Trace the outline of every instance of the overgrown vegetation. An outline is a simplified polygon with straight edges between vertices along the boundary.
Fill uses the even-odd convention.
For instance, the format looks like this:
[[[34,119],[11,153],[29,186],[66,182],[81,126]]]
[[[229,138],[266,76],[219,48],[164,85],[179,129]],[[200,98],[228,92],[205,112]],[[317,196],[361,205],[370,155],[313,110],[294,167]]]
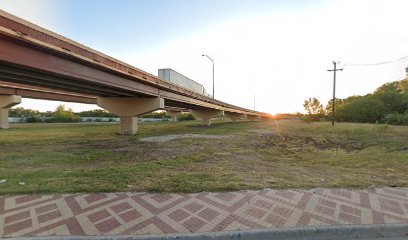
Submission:
[[[274,188],[301,188],[330,187],[363,188],[377,186],[408,186],[408,127],[373,124],[339,123],[335,129],[328,123],[306,123],[296,120],[245,122],[232,123],[218,120],[210,127],[203,127],[198,121],[146,123],[141,123],[139,127],[140,133],[136,136],[122,136],[117,134],[118,128],[117,124],[18,124],[0,131],[0,180],[7,179],[5,183],[0,183],[0,194],[74,192],[106,192],[129,191],[172,192],[190,192]],[[166,142],[142,142],[141,138],[185,133],[208,134],[223,137],[219,138],[181,138]],[[22,181],[26,185],[18,185]]]
[[[65,109],[65,106],[63,105],[59,105],[56,109],[50,116],[50,118],[48,118],[47,117],[46,122],[57,122],[61,123],[66,122],[80,122],[80,117],[74,114],[73,110],[71,109]]]
[[[335,110],[336,120],[342,122],[375,123],[384,123],[398,125],[408,125],[408,78],[404,79],[405,80],[387,83],[376,89],[374,93],[363,96],[352,96],[345,99],[336,99],[336,105]],[[310,98],[303,103],[307,113],[303,118],[307,121],[314,121],[327,120],[331,119],[333,102],[331,99],[328,103],[325,109],[318,99],[314,98]]]

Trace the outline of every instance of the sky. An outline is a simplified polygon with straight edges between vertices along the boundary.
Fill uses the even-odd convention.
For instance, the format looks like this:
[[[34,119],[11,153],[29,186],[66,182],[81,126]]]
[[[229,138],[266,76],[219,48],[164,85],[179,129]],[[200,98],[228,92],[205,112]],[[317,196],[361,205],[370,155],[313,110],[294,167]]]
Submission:
[[[268,0],[85,0],[0,0],[0,9],[27,20],[155,75],[159,68],[171,68],[204,85],[207,91],[212,93],[212,64],[202,54],[210,55],[215,60],[215,98],[242,107],[253,109],[255,95],[255,110],[271,113],[303,112],[303,101],[310,97],[316,97],[325,105],[332,97],[333,73],[326,70],[333,68],[334,60],[345,70],[337,73],[336,97],[343,98],[354,95],[364,95],[371,92],[384,83],[405,78],[405,69],[408,65],[408,59],[381,65],[359,66],[354,64],[371,64],[408,56],[408,37],[406,12],[408,0],[292,0],[286,1]],[[61,102],[23,99],[23,103],[17,106],[45,111],[54,109]],[[75,111],[95,109],[95,105],[63,103]]]

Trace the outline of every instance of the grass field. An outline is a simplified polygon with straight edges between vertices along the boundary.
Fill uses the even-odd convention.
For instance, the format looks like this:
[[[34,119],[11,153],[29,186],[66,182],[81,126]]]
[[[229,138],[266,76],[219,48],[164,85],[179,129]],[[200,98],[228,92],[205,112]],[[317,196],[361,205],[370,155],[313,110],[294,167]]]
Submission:
[[[146,191],[155,192],[190,192],[272,188],[299,188],[332,187],[363,188],[377,186],[408,186],[408,127],[361,124],[338,124],[334,128],[328,123],[306,123],[294,121],[244,122],[235,123],[219,121],[209,127],[201,126],[197,121],[172,123],[143,123],[139,125],[140,134],[136,136],[122,136],[117,134],[118,126],[114,124],[17,124],[6,130],[0,130],[0,179],[6,179],[5,183],[0,183],[0,194],[78,192]],[[210,134],[215,138],[181,138],[165,142],[143,142],[140,138],[186,133]]]

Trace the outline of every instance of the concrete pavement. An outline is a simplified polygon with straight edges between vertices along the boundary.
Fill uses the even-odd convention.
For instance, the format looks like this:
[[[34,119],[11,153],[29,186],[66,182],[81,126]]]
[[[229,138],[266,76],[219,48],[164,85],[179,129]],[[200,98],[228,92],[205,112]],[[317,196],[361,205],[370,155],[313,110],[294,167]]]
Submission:
[[[180,194],[122,193],[76,194],[36,195],[6,196],[0,197],[0,237],[37,236],[71,236],[172,234],[222,232],[228,231],[278,229],[300,227],[339,225],[390,224],[408,223],[408,188],[378,188],[371,190],[321,189],[305,190],[281,190],[247,191],[215,193]]]

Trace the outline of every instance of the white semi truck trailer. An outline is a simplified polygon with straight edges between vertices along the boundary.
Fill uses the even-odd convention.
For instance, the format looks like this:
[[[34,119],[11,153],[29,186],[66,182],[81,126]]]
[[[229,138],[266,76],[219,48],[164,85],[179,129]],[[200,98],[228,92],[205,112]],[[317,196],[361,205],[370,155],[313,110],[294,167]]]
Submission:
[[[210,96],[206,91],[204,87],[204,86],[185,76],[170,68],[167,68],[163,69],[158,69],[158,76],[160,79],[171,83],[187,89],[192,91],[206,96]]]

